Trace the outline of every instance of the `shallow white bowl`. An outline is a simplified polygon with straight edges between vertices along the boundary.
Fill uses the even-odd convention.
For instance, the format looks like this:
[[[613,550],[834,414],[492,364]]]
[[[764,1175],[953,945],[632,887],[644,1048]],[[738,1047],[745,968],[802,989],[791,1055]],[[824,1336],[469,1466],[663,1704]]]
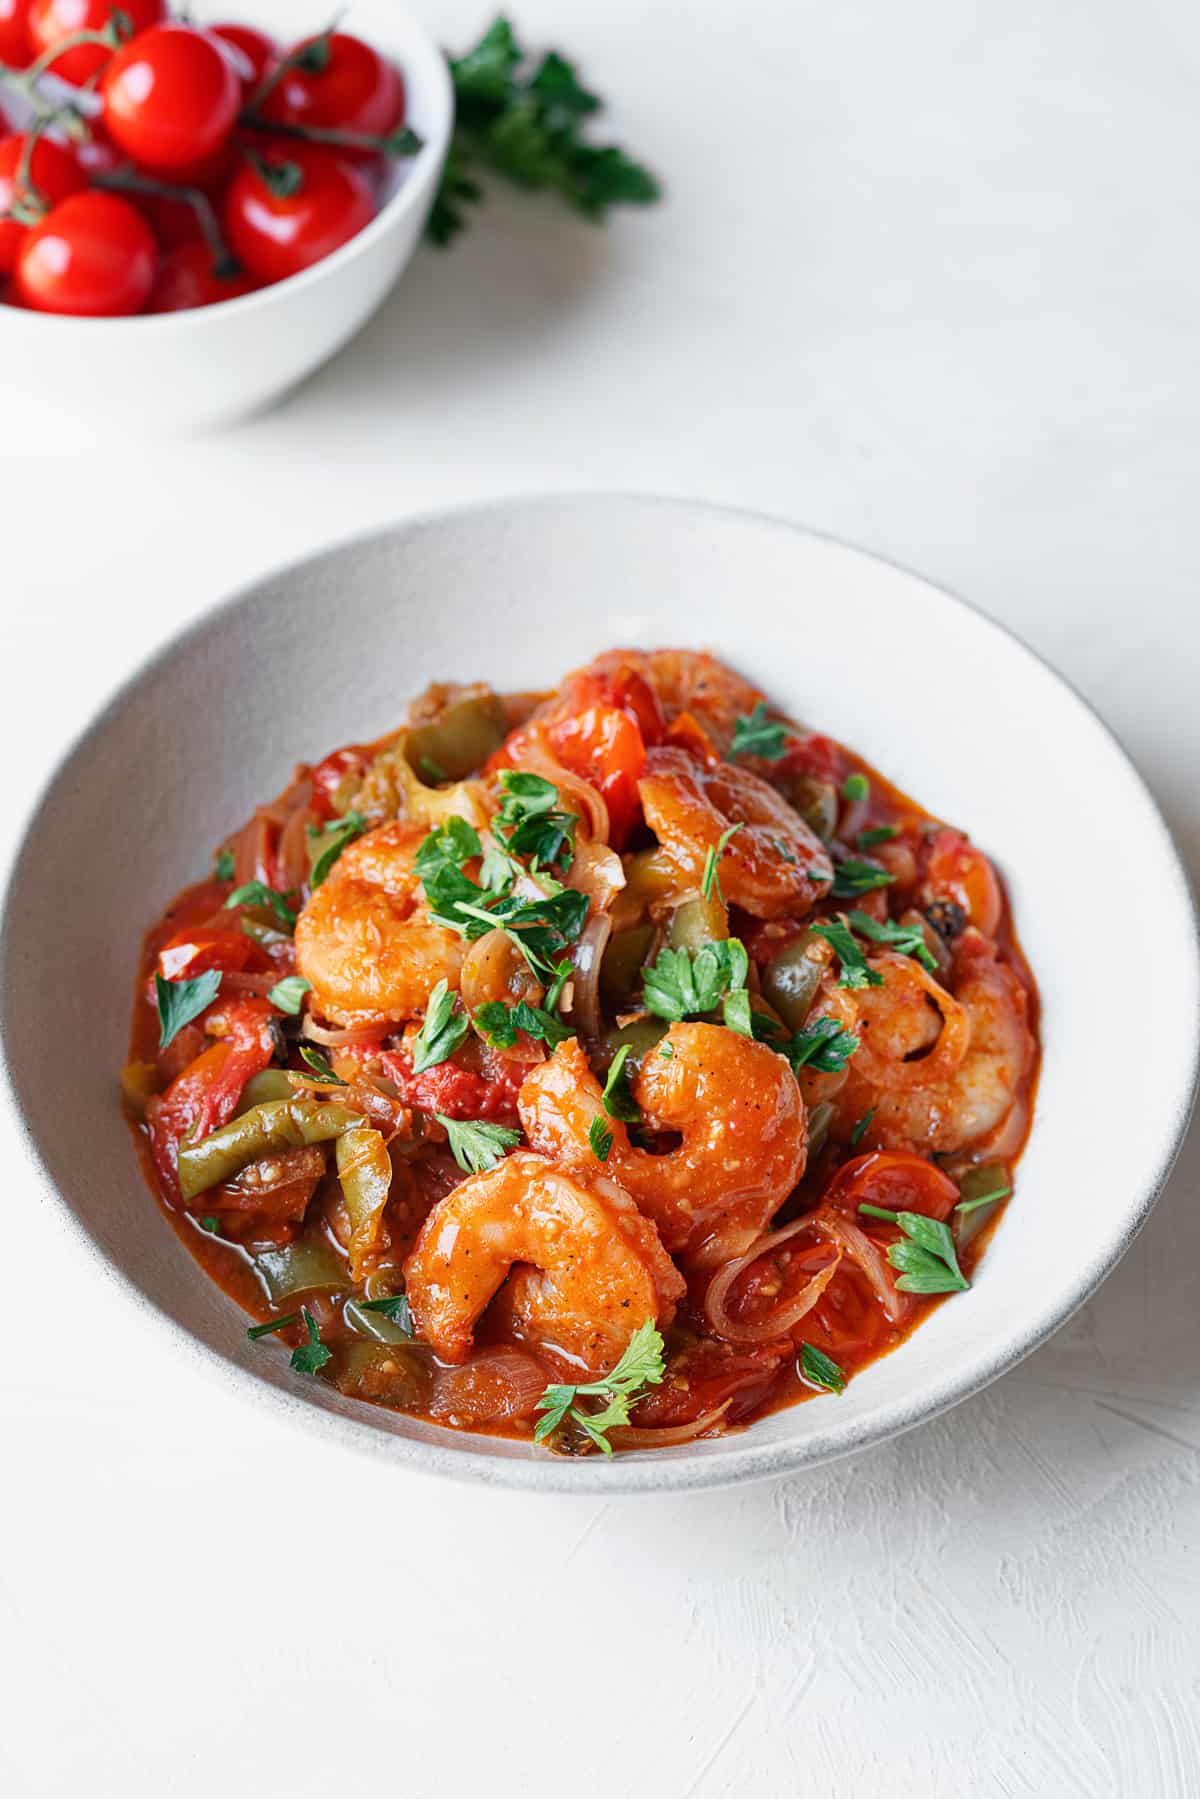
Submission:
[[[1059,677],[995,624],[920,579],[851,549],[770,521],[679,503],[600,497],[511,503],[414,522],[282,571],[207,616],[132,678],[66,757],[39,803],[15,865],[0,933],[0,1023],[14,1095],[37,1162],[107,1269],[248,1390],[290,1406],[301,1420],[403,1463],[489,1482],[587,1493],[701,1487],[786,1472],[870,1444],[928,1418],[1003,1373],[1065,1320],[1111,1269],[1147,1216],[1184,1132],[1196,1078],[1200,985],[1195,923],[1181,863],[1150,797],[1108,731]],[[965,826],[997,858],[1009,881],[1019,932],[1042,989],[1045,1060],[1034,1127],[1011,1201],[972,1290],[947,1302],[901,1349],[863,1372],[841,1398],[820,1398],[717,1441],[607,1461],[562,1461],[523,1446],[455,1433],[353,1402],[292,1371],[278,1346],[246,1343],[244,1318],[195,1267],[146,1190],[116,1101],[138,939],[168,898],[205,870],[211,848],[302,760],[392,727],[405,700],[433,678],[486,678],[503,689],[547,685],[598,650],[622,642],[711,646],[796,715],[849,742],[930,810]],[[1136,1054],[1125,1030],[1130,945],[1138,957]],[[83,1046],[71,1060],[71,1104],[62,1104],[63,1044]],[[1119,878],[1120,910],[1094,900]]]
[[[392,58],[404,74],[408,122],[424,140],[418,155],[398,165],[395,190],[369,225],[339,250],[302,274],[239,299],[180,313],[115,319],[69,319],[0,305],[0,357],[4,364],[5,423],[42,436],[82,420],[107,429],[175,434],[231,420],[257,409],[313,371],[353,336],[381,302],[416,249],[434,196],[453,124],[453,99],[445,57],[421,24],[392,0],[353,0],[343,26]],[[326,25],[329,15],[282,0],[250,0],[245,18],[287,44]],[[244,14],[209,0],[196,10],[200,22]]]

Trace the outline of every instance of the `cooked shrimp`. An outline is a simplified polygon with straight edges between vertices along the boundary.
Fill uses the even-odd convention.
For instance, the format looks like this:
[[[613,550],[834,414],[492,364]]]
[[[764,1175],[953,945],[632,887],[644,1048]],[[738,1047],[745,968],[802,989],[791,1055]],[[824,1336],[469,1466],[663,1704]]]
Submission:
[[[751,771],[726,762],[707,767],[680,749],[670,746],[650,751],[639,789],[646,819],[659,840],[662,855],[682,882],[699,888],[709,850],[717,850],[723,834],[734,826],[740,827],[728,841],[720,859],[720,879],[726,898],[757,917],[770,918],[806,912],[830,888],[833,868],[826,849],[812,829],[775,789]]]
[[[566,1171],[541,1155],[518,1151],[489,1172],[469,1177],[437,1204],[429,1216],[404,1267],[406,1290],[419,1331],[443,1360],[462,1364],[470,1355],[476,1321],[507,1280],[507,1301],[521,1336],[553,1346],[594,1373],[604,1373],[617,1362],[637,1329],[648,1319],[668,1324],[685,1287],[650,1221],[640,1214],[629,1195],[599,1170],[587,1183],[578,1171]]]
[[[889,953],[870,958],[872,966],[884,976],[884,985],[842,996],[855,1012],[853,1026],[861,1045],[850,1061],[848,1079],[837,1101],[842,1129],[848,1129],[872,1108],[875,1113],[865,1140],[871,1147],[913,1150],[923,1154],[948,1154],[979,1143],[999,1127],[1020,1098],[1034,1058],[1034,1042],[1028,1026],[1028,996],[1013,970],[996,958],[995,948],[971,928],[957,944],[948,991],[910,959]]]
[[[805,1113],[797,1083],[786,1061],[763,1045],[714,1024],[674,1023],[663,1042],[647,1055],[631,1087],[649,1129],[681,1135],[679,1146],[660,1155],[630,1145],[627,1126],[604,1111],[598,1082],[577,1039],[566,1040],[524,1080],[517,1104],[529,1142],[548,1156],[597,1172],[603,1167],[627,1188],[671,1252],[686,1251],[695,1266],[706,1266],[742,1249],[759,1234],[804,1173],[807,1145]],[[596,1118],[613,1137],[606,1162],[599,1163],[588,1134]]]
[[[960,916],[956,922],[973,924],[985,937],[994,937],[1001,918],[1003,899],[998,877],[989,859],[960,832],[947,827],[934,832],[923,847],[924,878],[920,896],[922,905],[932,908],[953,907]]]
[[[344,851],[324,883],[315,890],[298,918],[295,934],[297,969],[312,984],[315,1007],[324,1017],[341,1026],[401,1021],[422,1014],[430,991],[440,978],[457,985],[464,950],[461,939],[429,915],[412,862],[426,830],[392,821],[376,828]]]

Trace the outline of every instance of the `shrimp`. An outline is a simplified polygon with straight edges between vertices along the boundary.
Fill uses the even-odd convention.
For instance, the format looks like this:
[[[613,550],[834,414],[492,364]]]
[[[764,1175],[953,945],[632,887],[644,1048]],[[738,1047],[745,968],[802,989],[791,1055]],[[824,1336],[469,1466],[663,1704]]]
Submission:
[[[404,1267],[406,1290],[419,1331],[442,1360],[459,1365],[470,1357],[475,1323],[502,1286],[515,1328],[523,1338],[547,1344],[598,1375],[614,1366],[639,1327],[649,1319],[668,1325],[686,1287],[652,1225],[618,1184],[597,1170],[593,1179],[559,1167],[542,1155],[517,1151],[488,1172],[468,1177],[432,1210]]]
[[[1000,1128],[1019,1100],[1034,1063],[1035,1045],[1028,1023],[1028,995],[1013,969],[997,959],[994,946],[969,926],[956,944],[949,991],[912,960],[889,952],[871,958],[871,966],[884,977],[883,985],[840,996],[854,1014],[851,1027],[860,1039],[837,1105],[843,1132],[873,1110],[865,1142],[872,1147],[913,1150],[925,1154],[949,1154],[980,1144]]]
[[[700,887],[709,850],[717,851],[724,833],[737,826],[720,856],[720,878],[726,899],[761,919],[806,913],[831,886],[833,870],[827,851],[813,830],[775,789],[751,771],[725,762],[707,768],[679,748],[669,746],[649,751],[639,791],[647,822],[658,838],[663,856],[678,880]]]
[[[526,1077],[517,1100],[520,1117],[530,1143],[545,1154],[595,1173],[606,1168],[632,1195],[671,1252],[685,1251],[694,1267],[705,1267],[743,1249],[758,1235],[803,1175],[807,1151],[806,1111],[789,1064],[764,1045],[711,1023],[687,1022],[672,1025],[663,1043],[647,1055],[631,1087],[648,1128],[681,1135],[679,1146],[660,1155],[632,1146],[626,1125],[604,1112],[599,1084],[577,1039],[569,1039]],[[589,1133],[595,1119],[613,1139],[605,1162],[598,1161]]]
[[[325,881],[312,894],[297,920],[295,938],[298,972],[311,983],[316,1010],[340,1026],[394,1022],[420,1015],[439,978],[457,986],[464,953],[461,938],[430,915],[412,862],[426,834],[423,828],[389,821],[345,849]]]

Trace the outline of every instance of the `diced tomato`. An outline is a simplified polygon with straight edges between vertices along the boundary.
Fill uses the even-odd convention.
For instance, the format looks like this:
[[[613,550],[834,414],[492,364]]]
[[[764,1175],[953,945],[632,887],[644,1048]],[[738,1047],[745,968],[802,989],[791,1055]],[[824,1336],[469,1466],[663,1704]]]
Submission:
[[[312,791],[311,808],[318,823],[324,823],[342,811],[333,798],[337,789],[348,774],[365,772],[371,758],[371,752],[363,746],[350,745],[332,752],[313,768],[311,775]]]
[[[778,1344],[737,1349],[708,1340],[695,1343],[670,1361],[665,1380],[637,1403],[632,1422],[641,1427],[667,1427],[689,1423],[729,1399],[730,1406],[724,1417],[728,1423],[752,1411],[766,1397],[780,1363],[788,1352]]]
[[[158,954],[158,972],[167,980],[192,979],[204,972],[216,969],[223,973],[241,972],[251,967],[264,969],[269,965],[252,940],[236,922],[228,925],[208,924],[181,930],[161,947]]]
[[[837,783],[844,759],[839,745],[828,737],[814,733],[801,738],[788,738],[783,757],[771,764],[773,775],[804,774],[819,780]]]
[[[382,1052],[378,1060],[396,1086],[404,1103],[430,1113],[437,1112],[456,1120],[505,1119],[516,1116],[517,1097],[526,1067],[518,1062],[503,1062],[491,1075],[480,1074],[447,1061],[414,1075],[410,1054],[405,1050]]]
[[[165,1193],[178,1203],[179,1196],[177,1172],[179,1141],[190,1129],[198,1141],[230,1118],[248,1081],[271,1064],[276,1046],[275,1011],[265,999],[247,997],[225,1002],[218,1000],[205,1016],[205,1027],[216,1039],[146,1109],[152,1155]]]
[[[865,1203],[892,1211],[908,1210],[943,1221],[960,1198],[958,1188],[949,1177],[922,1156],[906,1151],[873,1151],[846,1163],[836,1172],[823,1197],[822,1204],[859,1224],[867,1223],[858,1217],[858,1207]]]

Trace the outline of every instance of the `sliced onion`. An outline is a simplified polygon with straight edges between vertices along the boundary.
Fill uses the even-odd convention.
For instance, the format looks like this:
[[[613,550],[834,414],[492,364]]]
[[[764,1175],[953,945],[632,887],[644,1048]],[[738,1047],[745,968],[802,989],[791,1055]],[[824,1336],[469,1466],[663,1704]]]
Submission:
[[[899,1322],[908,1310],[905,1298],[897,1289],[884,1253],[857,1225],[827,1212],[811,1215],[806,1222],[819,1231],[838,1246],[847,1258],[858,1266],[874,1291],[887,1318],[893,1323]]]
[[[721,1419],[732,1403],[732,1397],[691,1422],[677,1426],[649,1427],[623,1426],[613,1428],[608,1434],[613,1447],[621,1450],[662,1448],[689,1442],[702,1435]]]
[[[434,1418],[453,1418],[478,1426],[532,1415],[547,1386],[547,1374],[533,1357],[509,1346],[478,1351],[464,1366],[437,1369],[427,1410]]]
[[[309,1015],[304,1023],[304,1036],[325,1047],[337,1048],[381,1043],[390,1033],[392,1026],[376,1024],[337,1028],[322,1026]]]
[[[537,983],[519,949],[504,930],[498,928],[486,932],[469,947],[464,959],[460,981],[462,1000],[468,1011],[473,1013],[483,1004],[496,1001],[510,1003],[530,995]],[[519,1048],[506,1053],[517,1059],[527,1059]]]
[[[598,1039],[602,1028],[599,983],[601,965],[612,928],[611,918],[604,912],[590,917],[573,949],[574,972],[569,1013],[571,1020],[583,1037],[594,1041]]]
[[[309,875],[309,862],[307,828],[313,821],[312,811],[306,804],[293,811],[281,829],[277,853],[281,881],[285,892],[295,892],[307,886]]]
[[[764,1255],[814,1224],[813,1217],[806,1217],[759,1238],[746,1253],[727,1262],[720,1268],[708,1287],[704,1302],[705,1316],[712,1329],[726,1341],[741,1343],[762,1343],[786,1335],[813,1307],[838,1270],[843,1255],[840,1248],[831,1263],[813,1276],[796,1297],[757,1322],[741,1322],[730,1315],[726,1303],[731,1288],[742,1273]]]
[[[234,881],[238,887],[257,879],[270,885],[273,872],[271,853],[271,839],[274,826],[261,809],[245,824],[232,840],[230,845],[234,858]]]
[[[606,844],[582,837],[576,846],[574,857],[565,878],[567,885],[588,895],[596,912],[607,912],[625,885],[625,874],[620,856]]]

